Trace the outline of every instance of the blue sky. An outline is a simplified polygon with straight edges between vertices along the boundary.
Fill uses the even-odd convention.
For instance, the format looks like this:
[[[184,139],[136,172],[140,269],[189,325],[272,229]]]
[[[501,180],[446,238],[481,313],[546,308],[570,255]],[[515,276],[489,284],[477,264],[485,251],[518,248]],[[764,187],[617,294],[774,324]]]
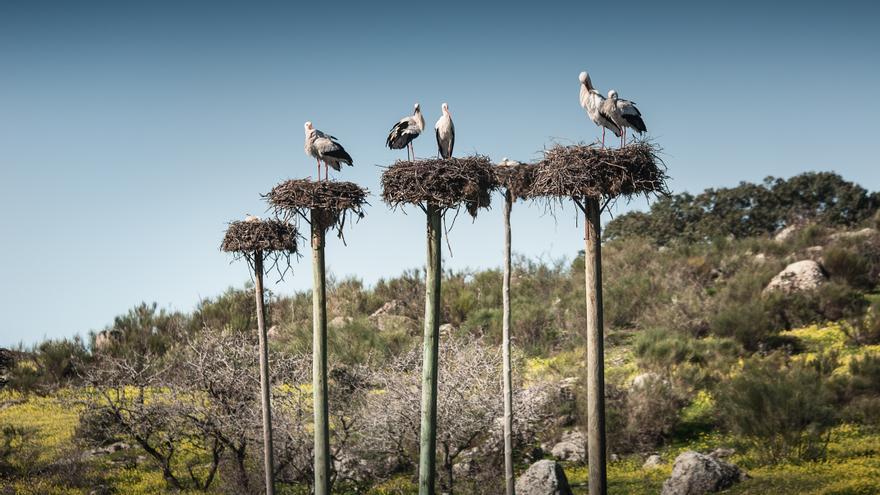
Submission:
[[[302,153],[303,121],[338,136],[357,162],[340,176],[379,192],[380,167],[406,154],[383,148],[387,129],[419,101],[431,126],[447,101],[457,127],[456,153],[532,160],[551,142],[589,141],[599,135],[578,105],[578,72],[588,69],[600,90],[614,89],[640,105],[652,137],[662,146],[676,192],[816,170],[834,170],[874,191],[880,183],[880,165],[871,147],[877,135],[880,35],[876,27],[880,7],[871,2],[685,2],[534,2],[528,5],[441,2],[359,3],[156,2],[7,0],[0,3],[0,295],[0,346],[98,330],[139,301],[157,301],[161,307],[190,310],[198,300],[248,280],[246,268],[217,250],[227,221],[266,209],[259,196],[281,180],[309,176],[315,164]],[[424,263],[424,217],[416,210],[392,212],[374,195],[366,218],[349,230],[346,247],[334,239],[327,247],[328,268],[339,277],[354,275],[369,283]],[[541,208],[522,204],[514,208],[514,250],[532,258],[554,259],[573,255],[583,244],[573,208],[548,217]],[[460,216],[450,236],[453,252],[444,266],[456,269],[498,266],[501,246],[500,207],[472,221]],[[311,287],[308,251],[289,278],[268,288],[280,294]],[[414,142],[419,157],[436,150],[430,133]],[[616,213],[645,206],[644,202],[618,205]]]

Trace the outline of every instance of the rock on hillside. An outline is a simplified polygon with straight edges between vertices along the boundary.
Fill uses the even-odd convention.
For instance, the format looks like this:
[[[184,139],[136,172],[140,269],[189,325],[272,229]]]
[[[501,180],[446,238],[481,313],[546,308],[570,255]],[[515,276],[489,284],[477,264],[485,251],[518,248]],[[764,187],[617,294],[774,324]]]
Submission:
[[[552,447],[551,454],[558,459],[566,461],[579,462],[584,462],[586,459],[586,437],[580,430],[572,430],[563,433],[560,441]]]
[[[559,463],[551,460],[540,460],[529,467],[517,480],[515,486],[515,490],[518,495],[572,495],[572,492],[563,469]]]
[[[671,475],[663,484],[661,495],[702,495],[719,491],[725,489],[742,480],[745,475],[738,467],[710,455],[706,455],[693,451],[686,451],[676,458]]]
[[[779,291],[788,293],[814,290],[827,281],[827,277],[821,267],[816,261],[810,260],[802,260],[789,265],[773,278],[764,290],[765,293],[775,291]]]

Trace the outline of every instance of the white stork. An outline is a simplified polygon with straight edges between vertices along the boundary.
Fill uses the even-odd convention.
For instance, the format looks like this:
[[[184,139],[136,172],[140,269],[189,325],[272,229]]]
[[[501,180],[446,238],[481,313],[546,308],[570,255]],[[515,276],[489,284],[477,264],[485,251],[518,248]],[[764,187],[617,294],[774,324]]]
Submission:
[[[447,103],[443,103],[441,106],[442,115],[435,124],[435,131],[439,154],[442,158],[447,159],[451,157],[453,152],[455,137],[455,131],[453,121],[449,112]]]
[[[340,162],[352,166],[353,164],[353,159],[339,143],[335,137],[324,133],[314,128],[311,122],[304,123],[305,135],[304,149],[306,154],[317,159],[318,174],[317,179],[320,180],[320,174],[321,162],[323,161],[325,168],[325,180],[328,179],[329,171],[328,166],[333,168],[337,171],[341,170]]]
[[[260,222],[260,217],[252,215],[248,213],[246,213],[245,220],[243,221],[250,223],[256,223]]]
[[[621,142],[621,146],[625,146],[626,142],[626,129],[631,128],[640,134],[647,131],[645,123],[641,117],[641,113],[636,107],[634,102],[618,98],[618,93],[614,90],[610,90],[608,94],[608,99],[603,102],[602,110],[622,131]]]
[[[604,148],[605,129],[611,130],[617,137],[621,137],[621,131],[619,126],[612,121],[610,117],[604,114],[602,110],[602,105],[605,99],[592,85],[591,80],[587,72],[580,72],[579,79],[581,84],[580,89],[580,104],[586,110],[589,117],[596,125],[602,127],[603,131],[602,138],[602,145]]]
[[[420,105],[417,102],[414,106],[414,111],[412,115],[404,117],[392,127],[386,140],[386,146],[391,149],[401,149],[407,146],[408,155],[408,159],[415,159],[414,150],[411,142],[420,135],[424,128],[425,124],[423,116],[420,109]]]

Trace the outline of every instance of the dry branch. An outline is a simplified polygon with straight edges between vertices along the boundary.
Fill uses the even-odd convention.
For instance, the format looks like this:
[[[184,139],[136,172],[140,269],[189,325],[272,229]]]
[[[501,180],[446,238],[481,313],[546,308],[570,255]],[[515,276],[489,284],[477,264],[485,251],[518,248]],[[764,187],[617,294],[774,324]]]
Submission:
[[[533,197],[578,198],[589,198],[610,200],[619,197],[630,197],[641,194],[648,195],[661,195],[667,193],[666,181],[667,177],[665,166],[658,156],[660,150],[656,145],[646,142],[636,142],[620,149],[601,148],[595,145],[556,146],[546,151],[544,159],[538,163],[534,181],[530,193]]]
[[[411,161],[398,161],[382,173],[382,199],[393,208],[406,204],[418,204],[429,203],[444,209],[456,208],[464,204],[470,214],[475,217],[479,208],[487,208],[490,204],[491,191],[498,187],[489,157],[476,155],[471,157],[443,159],[426,159]]]
[[[287,219],[299,217],[308,221],[310,217],[310,210],[322,211],[322,223],[324,228],[335,228],[341,237],[346,215],[350,214],[362,219],[364,215],[363,208],[366,204],[367,190],[351,182],[325,181],[314,181],[307,179],[298,179],[283,182],[277,185],[268,193],[264,196],[279,217]]]

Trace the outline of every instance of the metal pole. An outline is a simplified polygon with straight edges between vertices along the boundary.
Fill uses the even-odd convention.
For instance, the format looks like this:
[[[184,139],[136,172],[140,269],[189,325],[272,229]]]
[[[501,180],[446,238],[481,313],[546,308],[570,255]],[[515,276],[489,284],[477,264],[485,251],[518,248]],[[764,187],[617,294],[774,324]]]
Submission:
[[[435,205],[427,204],[427,249],[425,319],[424,327],[420,443],[419,482],[419,495],[435,495],[436,437],[438,370],[439,324],[441,280],[441,209]]]
[[[254,254],[255,290],[259,344],[259,366],[261,390],[261,401],[263,425],[264,460],[266,495],[274,495],[273,468],[274,464],[273,455],[270,391],[270,385],[268,373],[268,351],[267,332],[265,324],[265,310],[263,280],[263,254],[260,250]]]
[[[585,243],[585,262],[587,330],[587,387],[588,441],[589,495],[603,495],[607,494],[604,382],[603,315],[602,292],[600,207],[597,199],[586,198]]]
[[[511,276],[511,235],[510,218],[513,201],[512,193],[508,189],[505,193],[505,204],[503,213],[504,219],[504,258],[502,291],[503,307],[502,329],[503,385],[503,401],[504,413],[503,424],[505,479],[505,490],[507,495],[515,495],[515,482],[513,468],[513,450],[512,439],[513,421],[512,386],[510,328],[511,322],[510,290]]]
[[[313,400],[314,422],[314,495],[329,495],[330,464],[329,429],[327,389],[327,330],[325,272],[325,228],[322,210],[311,209],[311,241],[313,265]]]

